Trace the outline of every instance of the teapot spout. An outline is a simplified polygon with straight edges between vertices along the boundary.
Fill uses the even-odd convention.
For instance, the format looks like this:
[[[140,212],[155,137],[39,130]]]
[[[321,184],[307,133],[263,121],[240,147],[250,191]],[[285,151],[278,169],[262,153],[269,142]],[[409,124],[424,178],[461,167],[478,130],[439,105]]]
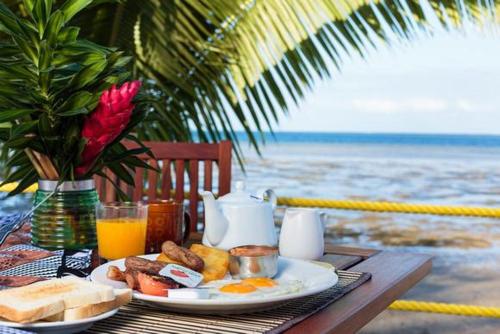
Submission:
[[[203,198],[205,213],[205,234],[209,243],[213,246],[217,246],[221,242],[225,235],[229,224],[228,220],[227,220],[215,199],[213,194],[208,191],[203,191],[199,193]]]

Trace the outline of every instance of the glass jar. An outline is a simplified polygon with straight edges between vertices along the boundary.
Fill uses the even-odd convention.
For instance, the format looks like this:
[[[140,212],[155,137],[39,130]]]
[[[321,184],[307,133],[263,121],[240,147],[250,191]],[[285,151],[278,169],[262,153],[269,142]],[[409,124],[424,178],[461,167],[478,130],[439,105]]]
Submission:
[[[97,244],[96,235],[96,207],[98,203],[98,197],[95,187],[94,180],[87,180],[69,181],[63,182],[52,196],[51,195],[56,188],[58,181],[39,180],[38,185],[38,189],[34,197],[34,206],[40,205],[34,210],[31,221],[32,243],[37,246],[48,249],[69,249],[74,250],[95,248]],[[41,204],[40,203],[49,196],[51,197]]]

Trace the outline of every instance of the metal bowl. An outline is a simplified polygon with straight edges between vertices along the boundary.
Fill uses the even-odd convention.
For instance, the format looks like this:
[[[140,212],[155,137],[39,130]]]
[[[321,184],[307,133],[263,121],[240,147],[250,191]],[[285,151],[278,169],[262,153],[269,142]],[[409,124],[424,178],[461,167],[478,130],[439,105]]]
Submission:
[[[259,277],[265,277],[272,278],[277,274],[278,268],[278,247],[246,245],[233,248],[229,250],[229,270],[232,277],[236,279],[241,279]]]

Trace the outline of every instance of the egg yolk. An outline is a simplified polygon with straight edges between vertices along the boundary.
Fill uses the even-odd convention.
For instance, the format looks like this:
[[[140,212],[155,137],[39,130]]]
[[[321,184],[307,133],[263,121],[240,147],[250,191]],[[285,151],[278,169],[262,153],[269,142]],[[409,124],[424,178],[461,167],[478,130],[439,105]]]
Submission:
[[[276,286],[277,284],[275,281],[269,278],[263,277],[259,277],[261,278],[247,278],[243,280],[242,281],[243,284],[247,284],[257,288],[263,288]]]
[[[229,284],[225,285],[220,288],[219,287],[219,291],[229,293],[233,293],[244,294],[253,292],[257,290],[254,286],[247,284],[239,283],[235,283],[233,284]]]

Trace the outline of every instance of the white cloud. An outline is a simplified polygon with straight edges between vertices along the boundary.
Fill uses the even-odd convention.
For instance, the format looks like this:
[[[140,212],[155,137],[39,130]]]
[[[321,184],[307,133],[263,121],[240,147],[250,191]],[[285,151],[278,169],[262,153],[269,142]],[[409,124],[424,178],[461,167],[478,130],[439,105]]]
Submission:
[[[499,101],[491,101],[491,103],[487,103],[483,102],[473,101],[466,99],[458,99],[455,103],[455,107],[458,111],[469,112],[473,113],[484,112],[488,113],[498,111],[498,109],[496,106]]]
[[[412,113],[445,112],[449,111],[471,113],[486,112],[490,113],[499,111],[494,101],[489,101],[485,102],[474,99],[461,98],[457,99],[449,98],[437,98],[419,97],[417,98],[355,98],[347,102],[345,106],[364,113],[379,114]]]
[[[470,101],[465,99],[458,99],[456,102],[456,108],[461,111],[469,112],[473,112],[477,107]]]
[[[437,112],[446,110],[450,106],[447,100],[435,98],[415,98],[405,99],[383,98],[366,98],[362,99],[352,99],[351,104],[352,108],[362,112],[373,113],[389,113],[412,112]]]

